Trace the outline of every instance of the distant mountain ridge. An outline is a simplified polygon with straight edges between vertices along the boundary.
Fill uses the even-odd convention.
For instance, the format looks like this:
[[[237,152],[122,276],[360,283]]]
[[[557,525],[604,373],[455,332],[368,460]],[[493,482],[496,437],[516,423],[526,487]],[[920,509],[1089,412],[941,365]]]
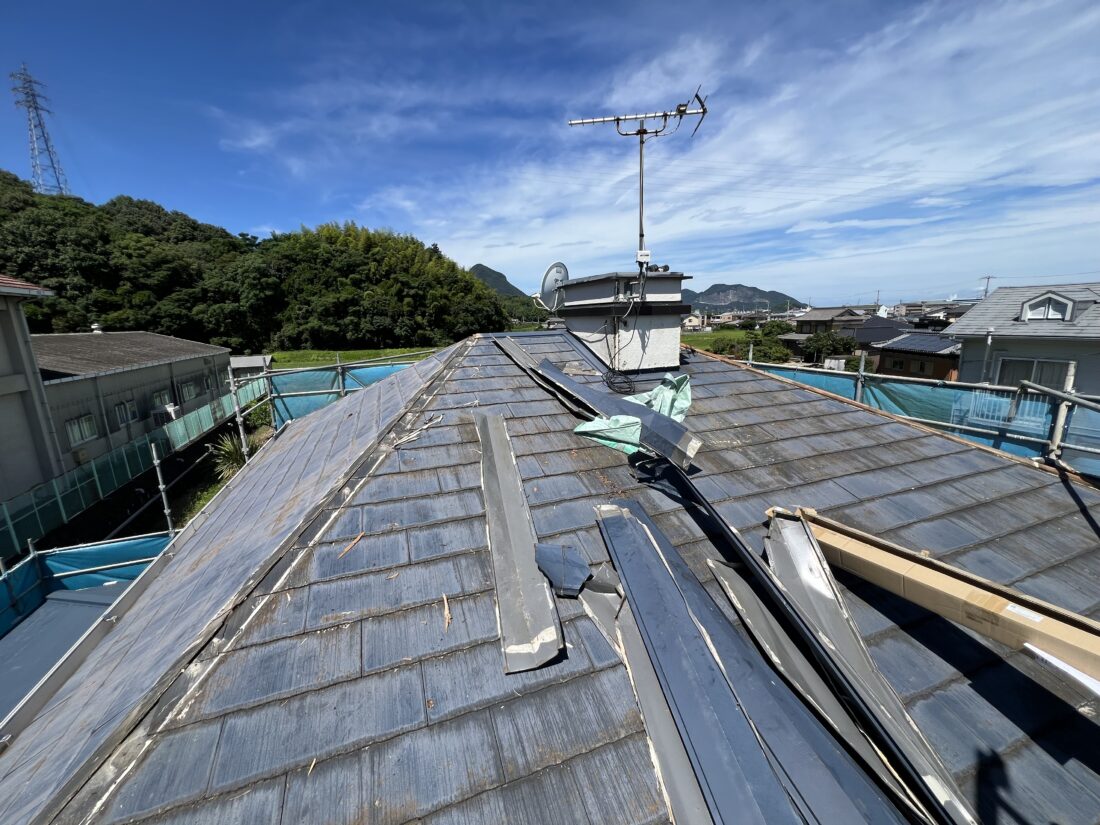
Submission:
[[[480,263],[471,266],[469,272],[502,297],[528,297],[522,290],[510,283],[504,274]]]
[[[776,291],[766,291],[755,287],[739,284],[730,285],[724,284],[715,284],[700,292],[685,288],[682,292],[683,302],[692,305],[694,309],[704,309],[710,311],[727,311],[760,309],[765,302],[770,309],[786,309],[788,304],[792,307],[801,307],[804,303],[787,294]]]

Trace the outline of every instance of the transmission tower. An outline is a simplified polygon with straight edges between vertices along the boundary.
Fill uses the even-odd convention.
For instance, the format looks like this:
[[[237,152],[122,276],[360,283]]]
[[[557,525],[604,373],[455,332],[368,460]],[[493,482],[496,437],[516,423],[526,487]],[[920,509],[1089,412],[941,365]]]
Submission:
[[[46,127],[44,115],[53,113],[44,105],[49,100],[40,91],[44,84],[34,78],[24,63],[19,71],[11,73],[10,78],[17,83],[12,89],[16,96],[16,106],[26,109],[32,172],[32,183],[37,192],[49,194],[69,194],[69,187]]]

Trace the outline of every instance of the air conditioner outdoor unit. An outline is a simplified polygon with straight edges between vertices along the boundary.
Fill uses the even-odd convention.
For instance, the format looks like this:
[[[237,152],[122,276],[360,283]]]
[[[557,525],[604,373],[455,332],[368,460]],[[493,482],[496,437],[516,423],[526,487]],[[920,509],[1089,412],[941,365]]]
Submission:
[[[180,417],[181,411],[177,404],[168,404],[153,410],[152,415],[154,426],[163,426],[172,421]]]

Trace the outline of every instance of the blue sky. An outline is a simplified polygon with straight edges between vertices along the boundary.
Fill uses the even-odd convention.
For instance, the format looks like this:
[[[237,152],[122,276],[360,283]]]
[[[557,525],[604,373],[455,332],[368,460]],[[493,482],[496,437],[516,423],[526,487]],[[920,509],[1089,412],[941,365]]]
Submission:
[[[212,223],[260,235],[338,219],[413,233],[467,266],[483,261],[532,291],[548,263],[561,258],[576,275],[631,267],[636,240],[636,144],[606,127],[568,128],[567,118],[671,107],[703,84],[712,113],[694,139],[688,129],[647,146],[647,240],[656,260],[695,276],[691,286],[741,282],[826,303],[975,295],[982,275],[998,276],[993,286],[1100,279],[1100,6],[1090,0],[1055,2],[647,3],[340,3],[310,2],[139,4],[115,2],[20,5],[3,11],[0,49],[13,71],[21,60],[50,88],[53,135],[75,194],[99,203],[119,193],[148,198]],[[0,104],[0,166],[29,177],[23,111]]]

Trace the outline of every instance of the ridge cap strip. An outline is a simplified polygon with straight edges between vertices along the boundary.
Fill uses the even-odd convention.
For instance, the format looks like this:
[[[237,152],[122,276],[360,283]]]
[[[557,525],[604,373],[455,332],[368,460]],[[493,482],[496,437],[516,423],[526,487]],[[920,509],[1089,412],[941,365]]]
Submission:
[[[482,451],[481,471],[486,514],[486,531],[496,587],[497,616],[506,674],[534,669],[556,658],[563,646],[560,623],[548,582],[538,567],[535,558],[537,539],[504,419],[501,415],[475,411],[474,420]]]

